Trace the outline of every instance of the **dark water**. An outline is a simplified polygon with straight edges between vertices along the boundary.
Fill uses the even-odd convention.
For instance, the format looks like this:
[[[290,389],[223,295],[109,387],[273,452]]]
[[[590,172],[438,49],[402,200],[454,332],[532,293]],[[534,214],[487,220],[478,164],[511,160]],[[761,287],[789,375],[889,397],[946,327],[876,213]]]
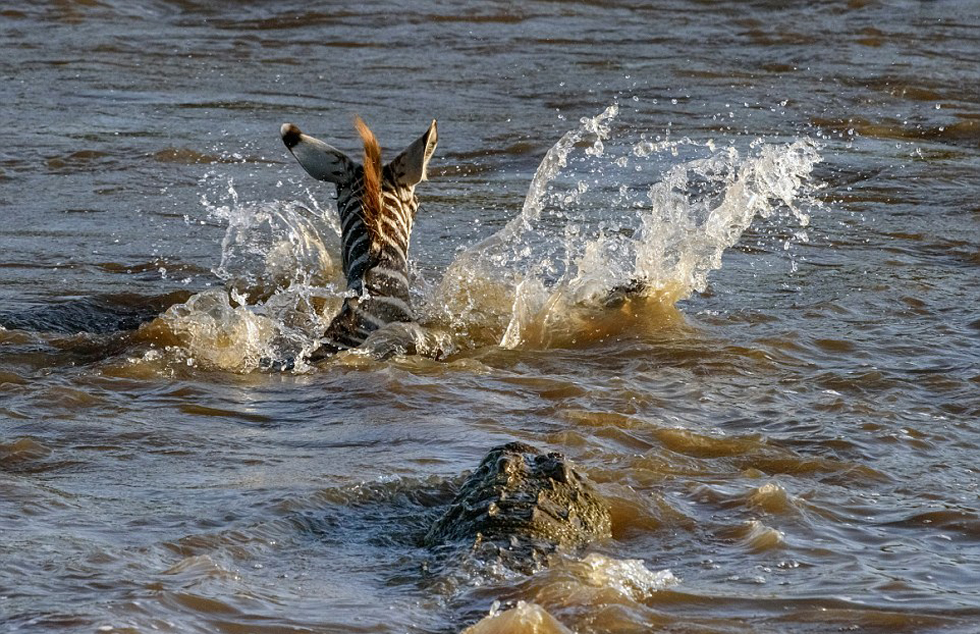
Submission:
[[[482,3],[118,2],[89,0],[24,4],[0,9],[0,499],[0,627],[3,631],[453,632],[526,601],[503,631],[531,631],[539,608],[576,632],[976,632],[980,626],[980,315],[980,8],[973,0],[818,2],[572,2]],[[438,118],[440,138],[411,247],[424,331],[408,332],[444,357],[342,355],[321,367],[278,374],[256,371],[259,358],[300,354],[339,301],[331,192],[303,175],[277,136],[286,120],[356,155],[353,114],[371,123],[390,157]],[[438,559],[419,540],[469,470],[491,446],[514,438],[568,454],[597,484],[613,512],[613,538],[526,576],[486,562]],[[651,282],[649,296],[607,306],[595,298],[639,275]]]

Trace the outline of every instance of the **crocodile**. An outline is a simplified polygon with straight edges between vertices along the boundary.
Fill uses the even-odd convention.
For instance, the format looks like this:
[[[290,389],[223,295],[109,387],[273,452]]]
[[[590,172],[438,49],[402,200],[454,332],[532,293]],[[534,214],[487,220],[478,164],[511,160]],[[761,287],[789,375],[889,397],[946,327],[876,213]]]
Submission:
[[[432,524],[424,538],[425,546],[436,549],[463,545],[481,559],[492,559],[520,572],[527,572],[546,564],[549,556],[560,550],[575,551],[595,541],[611,537],[611,520],[608,508],[590,480],[575,470],[569,460],[560,453],[545,453],[523,442],[510,442],[490,450],[473,473],[467,478],[443,515]]]

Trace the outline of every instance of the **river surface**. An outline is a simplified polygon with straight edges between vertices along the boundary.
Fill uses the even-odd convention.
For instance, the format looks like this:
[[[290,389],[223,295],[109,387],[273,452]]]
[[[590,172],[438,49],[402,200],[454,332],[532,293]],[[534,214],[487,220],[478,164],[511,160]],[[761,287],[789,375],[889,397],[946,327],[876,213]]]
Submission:
[[[6,5],[0,18],[0,632],[459,632],[469,627],[512,632],[978,632],[980,624],[980,10],[975,0],[460,2],[360,3],[64,0]],[[303,360],[342,298],[333,187],[311,180],[283,147],[278,130],[287,121],[357,157],[356,113],[372,125],[390,159],[438,118],[440,134],[412,241],[414,299],[421,325],[386,332],[313,368]],[[441,558],[421,544],[427,528],[490,447],[512,440],[564,453],[594,482],[612,511],[613,538],[558,556],[527,574],[471,557]],[[270,361],[291,361],[292,371],[264,371]]]

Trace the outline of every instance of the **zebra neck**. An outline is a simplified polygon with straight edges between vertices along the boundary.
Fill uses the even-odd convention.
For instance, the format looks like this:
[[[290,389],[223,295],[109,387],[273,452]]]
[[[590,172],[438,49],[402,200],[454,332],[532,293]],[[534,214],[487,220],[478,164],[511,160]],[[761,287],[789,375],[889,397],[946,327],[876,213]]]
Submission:
[[[338,201],[338,210],[340,215],[342,263],[348,289],[359,293],[367,290],[371,295],[398,297],[408,301],[408,252],[413,221],[414,210],[410,204],[406,204],[386,192],[382,212],[373,231],[366,225],[360,203],[356,197],[350,196]]]

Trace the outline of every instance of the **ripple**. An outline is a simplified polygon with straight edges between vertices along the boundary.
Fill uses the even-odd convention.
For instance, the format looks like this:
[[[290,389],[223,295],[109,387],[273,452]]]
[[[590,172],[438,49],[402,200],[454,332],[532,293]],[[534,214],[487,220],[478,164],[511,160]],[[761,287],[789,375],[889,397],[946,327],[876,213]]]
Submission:
[[[51,456],[52,450],[48,447],[34,439],[29,437],[23,437],[9,442],[0,442],[0,468],[9,468],[13,466],[35,461]]]
[[[755,508],[764,512],[775,514],[783,514],[797,510],[797,506],[791,497],[784,488],[777,484],[770,482],[753,489],[745,498],[748,506]]]
[[[461,634],[572,634],[572,631],[564,626],[539,605],[519,601],[515,607],[502,612],[493,612],[476,624],[465,629]]]
[[[781,548],[785,538],[784,532],[768,526],[757,520],[751,520],[729,531],[730,535],[741,542],[754,552],[764,552]]]

